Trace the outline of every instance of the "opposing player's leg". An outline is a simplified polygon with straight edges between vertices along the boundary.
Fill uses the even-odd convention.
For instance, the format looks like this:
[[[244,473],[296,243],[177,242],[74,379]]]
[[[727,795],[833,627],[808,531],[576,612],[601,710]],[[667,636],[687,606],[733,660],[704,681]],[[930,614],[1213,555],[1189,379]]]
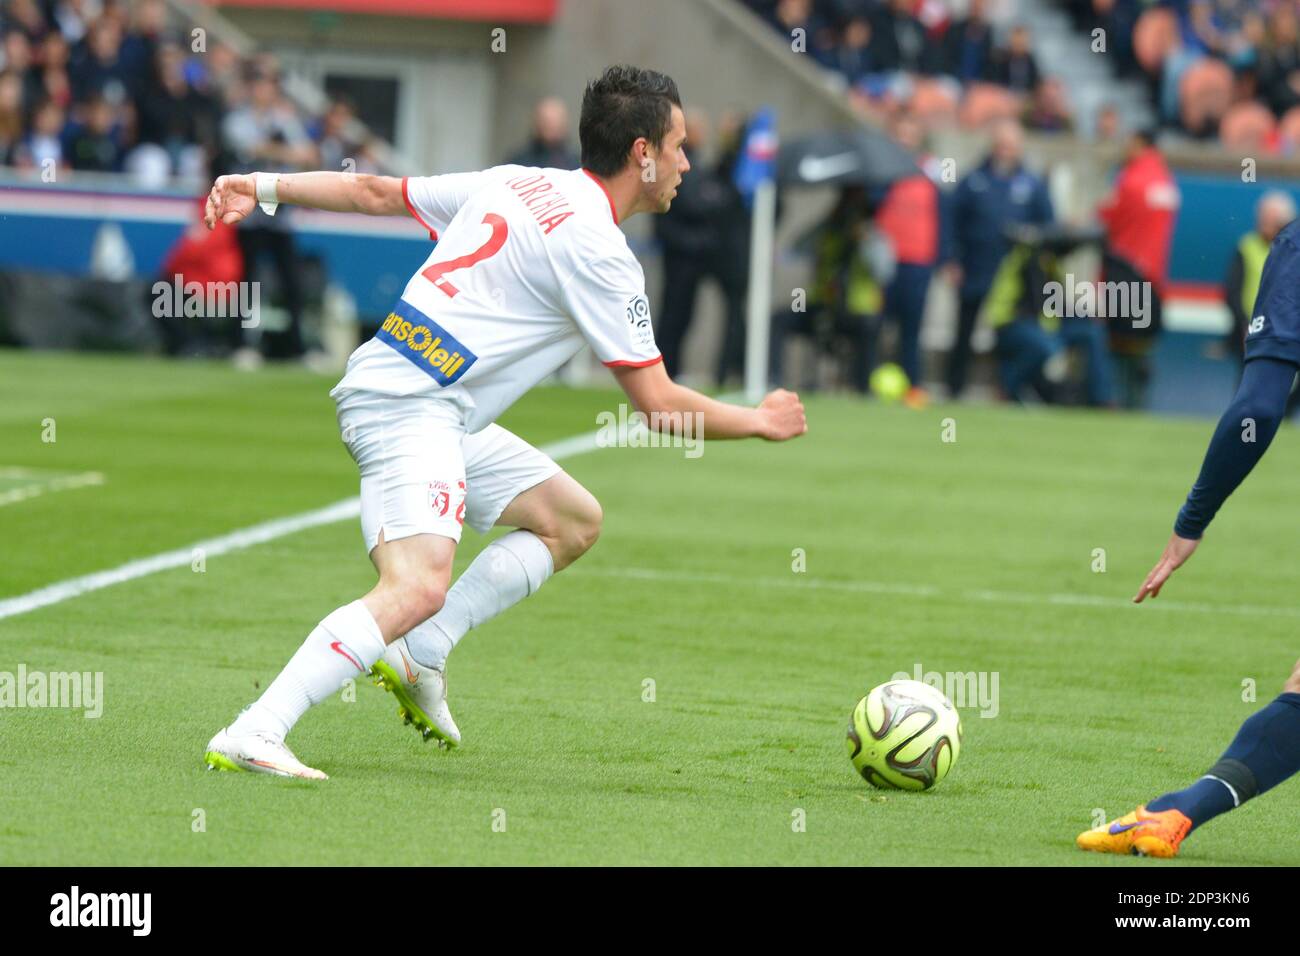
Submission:
[[[466,439],[465,452],[468,485],[466,521],[482,533],[494,526],[517,528],[492,543],[479,554],[453,585],[440,612],[392,645],[376,668],[387,688],[410,698],[416,726],[426,736],[454,746],[461,738],[446,703],[446,659],[468,631],[494,617],[536,591],[554,573],[569,565],[596,542],[603,514],[594,497],[548,457],[505,430],[494,426]]]
[[[1176,855],[1183,840],[1197,827],[1268,790],[1300,771],[1300,661],[1276,700],[1248,718],[1218,762],[1188,788],[1166,794],[1115,821],[1081,834],[1076,840],[1080,849],[1168,857]]]
[[[335,693],[345,680],[369,673],[391,641],[439,611],[448,589],[463,505],[464,464],[456,416],[434,405],[378,397],[339,408],[344,438],[361,468],[362,529],[369,553],[380,575],[377,584],[363,597],[335,610],[319,623],[263,695],[210,741],[204,757],[210,767],[319,779],[326,775],[300,763],[283,741],[304,711]]]

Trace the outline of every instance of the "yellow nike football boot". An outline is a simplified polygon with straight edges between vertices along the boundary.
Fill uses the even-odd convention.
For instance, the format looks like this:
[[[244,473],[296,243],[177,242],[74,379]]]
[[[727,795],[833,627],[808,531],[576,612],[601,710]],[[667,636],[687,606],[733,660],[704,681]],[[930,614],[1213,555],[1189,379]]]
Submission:
[[[1113,821],[1080,834],[1075,841],[1082,850],[1171,858],[1177,854],[1180,844],[1192,828],[1192,821],[1179,810],[1173,809],[1153,813],[1140,806],[1136,810]]]

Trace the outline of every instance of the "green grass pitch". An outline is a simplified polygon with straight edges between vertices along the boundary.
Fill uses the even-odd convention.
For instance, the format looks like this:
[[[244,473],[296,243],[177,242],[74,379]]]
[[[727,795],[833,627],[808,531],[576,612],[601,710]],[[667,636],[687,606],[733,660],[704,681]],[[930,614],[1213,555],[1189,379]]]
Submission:
[[[1158,555],[1210,435],[1208,421],[940,405],[922,412],[819,396],[808,401],[810,434],[786,445],[710,442],[697,460],[676,449],[601,449],[563,462],[605,506],[605,532],[593,551],[523,604],[467,637],[450,662],[451,704],[466,738],[460,751],[441,753],[398,722],[391,698],[367,683],[308,712],[289,740],[301,758],[333,776],[322,785],[205,771],[200,757],[208,737],[260,692],[322,615],[366,591],[373,577],[355,521],[334,524],[167,571],[0,621],[0,671],[103,671],[103,717],[56,709],[0,709],[0,864],[759,864],[1172,865],[1077,852],[1076,832],[1203,773],[1249,714],[1276,694],[1297,656],[1295,480],[1300,454],[1290,427],[1219,518],[1204,546],[1153,605],[1125,603]],[[241,375],[221,365],[0,352],[0,495],[40,476],[99,473],[104,480],[0,504],[0,599],[275,518],[315,509],[356,493],[355,469],[339,439],[326,379],[291,369]],[[853,774],[843,743],[850,708],[872,685],[916,669],[998,675],[997,716],[963,708],[964,748],[954,773],[928,794],[877,793]],[[1300,862],[1300,793],[1294,780],[1195,834],[1173,866]],[[502,422],[537,445],[595,429],[597,412],[618,408],[616,391],[545,389],[527,395]],[[458,568],[484,544],[468,532]]]

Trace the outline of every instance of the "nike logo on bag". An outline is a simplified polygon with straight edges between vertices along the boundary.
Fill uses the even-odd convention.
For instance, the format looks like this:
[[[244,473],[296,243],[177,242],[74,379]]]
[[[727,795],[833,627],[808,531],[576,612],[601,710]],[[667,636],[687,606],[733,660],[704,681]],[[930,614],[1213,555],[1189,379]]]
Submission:
[[[823,158],[809,156],[802,159],[799,164],[798,171],[800,176],[807,181],[814,182],[825,180],[855,170],[858,165],[858,158],[856,154],[851,152]]]

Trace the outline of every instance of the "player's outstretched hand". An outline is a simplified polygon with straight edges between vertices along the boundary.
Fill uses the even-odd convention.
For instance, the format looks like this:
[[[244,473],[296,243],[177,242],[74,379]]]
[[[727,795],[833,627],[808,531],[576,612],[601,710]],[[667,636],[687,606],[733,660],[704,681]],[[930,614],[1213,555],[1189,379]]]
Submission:
[[[229,225],[237,223],[252,212],[256,204],[256,197],[254,179],[252,175],[226,175],[217,178],[207,198],[204,220],[209,230],[213,229],[218,221]]]
[[[1160,559],[1148,575],[1133,599],[1134,603],[1140,603],[1148,596],[1156,599],[1163,585],[1174,571],[1189,559],[1199,544],[1199,539],[1189,539],[1181,537],[1175,533],[1171,537]]]
[[[804,407],[798,398],[797,394],[783,389],[778,389],[769,393],[758,406],[763,425],[759,435],[763,438],[772,441],[783,441],[803,434],[808,430]]]

